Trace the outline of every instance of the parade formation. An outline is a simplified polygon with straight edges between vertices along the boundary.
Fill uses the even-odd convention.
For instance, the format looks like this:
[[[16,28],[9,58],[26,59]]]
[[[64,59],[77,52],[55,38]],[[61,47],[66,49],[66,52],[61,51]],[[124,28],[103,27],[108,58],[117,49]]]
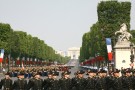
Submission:
[[[1,79],[0,86],[1,90],[135,90],[135,70],[129,68],[120,70],[116,69],[115,69],[112,71],[107,72],[107,71],[102,69],[98,70],[96,69],[82,70],[78,70],[78,71],[74,73],[74,77],[70,77],[71,71],[70,69],[66,69],[62,71],[61,69],[55,68],[32,68],[30,69],[14,69],[6,73],[5,74],[5,78],[3,78]],[[16,77],[17,78],[16,80],[12,80],[12,77]],[[86,77],[83,76],[86,75]],[[64,66],[63,68],[65,68]],[[59,77],[61,78],[58,78]]]

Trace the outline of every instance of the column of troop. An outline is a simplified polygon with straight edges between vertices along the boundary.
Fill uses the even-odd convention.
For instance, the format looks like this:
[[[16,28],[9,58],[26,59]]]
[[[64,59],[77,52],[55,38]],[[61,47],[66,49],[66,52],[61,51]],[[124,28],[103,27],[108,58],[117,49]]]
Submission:
[[[60,73],[55,69],[46,71],[46,78],[42,78],[43,75],[44,74],[38,71],[32,71],[31,73],[31,77],[27,77],[26,79],[26,74],[28,74],[23,70],[19,71],[17,75],[17,80],[15,80],[13,81],[11,76],[13,73],[14,72],[9,72],[5,73],[5,78],[1,79],[0,85],[0,89],[3,90],[135,90],[135,71],[134,69],[126,68],[128,69],[123,69],[121,70],[115,69],[112,71],[110,71],[108,72],[102,69],[98,70],[94,69],[86,70],[88,71],[80,70],[74,73],[74,77],[70,78],[71,71],[69,70],[63,71]],[[88,76],[84,78],[83,75],[85,74]],[[61,76],[60,80],[56,77]],[[15,71],[14,73],[16,73]]]

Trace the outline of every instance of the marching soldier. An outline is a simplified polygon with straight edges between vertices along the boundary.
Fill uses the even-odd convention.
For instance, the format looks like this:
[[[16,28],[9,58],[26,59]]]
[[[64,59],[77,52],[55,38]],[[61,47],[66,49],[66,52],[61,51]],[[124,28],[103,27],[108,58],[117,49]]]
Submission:
[[[88,78],[86,78],[87,86],[86,84],[85,90],[95,90],[96,78],[95,76],[97,72],[97,70],[93,70],[95,69],[88,71]]]
[[[123,85],[121,86],[123,86],[123,90],[133,90],[133,78],[131,74],[131,70],[129,68],[125,70],[125,76],[122,77],[122,81]]]
[[[86,83],[86,79],[84,77],[83,79],[83,74],[86,73],[82,70],[81,70],[77,72],[77,78],[73,80],[72,79],[72,83],[73,87],[76,87],[73,89],[78,90],[85,90]]]
[[[6,73],[5,76],[5,78],[1,80],[1,82],[0,89],[4,90],[12,90],[12,79],[10,77],[10,73]],[[2,88],[3,86],[3,89]]]
[[[31,90],[29,89],[34,90],[43,90],[43,81],[40,77],[40,74],[38,73],[36,73],[33,78],[29,80],[28,86],[27,90]]]
[[[18,79],[14,81],[13,88],[13,90],[27,90],[27,81],[28,80],[24,79],[24,73],[20,73],[18,76]]]
[[[76,76],[71,79],[72,85],[72,90],[76,90],[76,83],[78,76],[78,71],[73,74]]]
[[[63,74],[63,76],[60,80],[59,78],[60,90],[71,90],[72,86],[71,80],[70,77],[70,73],[72,72],[67,71],[63,72],[62,76]]]
[[[116,69],[115,70],[113,73],[113,78],[111,78],[111,83],[110,83],[112,87],[113,90],[123,90],[122,87],[122,78],[120,76],[120,70]]]
[[[96,90],[108,90],[107,87],[107,81],[105,76],[107,72],[108,71],[106,71],[102,69],[98,72],[98,74],[99,76],[96,81],[96,85],[94,86],[96,86]]]
[[[53,79],[52,78],[52,71],[48,71],[47,74],[48,78],[44,80],[43,84],[44,90],[51,90],[51,83]]]
[[[49,90],[59,90],[60,89],[59,82],[57,79],[58,73],[59,72],[54,71],[56,72],[53,72],[52,76],[51,85],[51,89]]]

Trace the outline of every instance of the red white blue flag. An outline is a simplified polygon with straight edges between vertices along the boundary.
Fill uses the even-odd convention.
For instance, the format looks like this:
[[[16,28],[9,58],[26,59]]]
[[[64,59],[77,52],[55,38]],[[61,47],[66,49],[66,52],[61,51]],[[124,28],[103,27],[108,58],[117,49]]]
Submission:
[[[4,49],[1,49],[0,52],[0,64],[3,60],[4,54]]]
[[[110,61],[113,59],[112,56],[113,58],[112,53],[112,47],[111,42],[111,38],[106,38],[106,42],[108,55],[108,60],[110,60]]]

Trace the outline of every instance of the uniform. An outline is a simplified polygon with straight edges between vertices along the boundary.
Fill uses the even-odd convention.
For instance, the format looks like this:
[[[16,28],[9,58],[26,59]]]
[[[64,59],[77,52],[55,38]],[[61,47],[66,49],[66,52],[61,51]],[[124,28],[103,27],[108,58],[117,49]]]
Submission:
[[[125,70],[126,75],[124,76],[122,76],[122,84],[123,90],[133,90],[133,77],[131,75],[131,71],[132,70],[129,69]]]
[[[83,78],[83,75],[85,72],[81,70],[77,72],[77,76],[78,75],[76,78],[72,79],[72,83],[73,87],[74,90],[85,90],[86,84],[86,80],[87,79]],[[81,74],[81,78],[80,76]]]
[[[62,75],[64,76],[60,79],[59,78],[60,90],[71,90],[72,89],[72,85],[71,80],[69,77],[69,74],[72,72],[66,71],[65,72],[64,71]],[[68,77],[67,78],[67,76],[68,76]]]
[[[108,86],[107,88],[108,85],[106,76],[103,76],[103,73],[108,73],[104,70],[100,70],[98,74],[99,74],[99,76],[96,80],[96,84],[95,87],[96,85],[96,90],[108,90]]]
[[[34,76],[35,77],[29,80],[29,81],[27,90],[31,89],[32,90],[43,90],[43,80],[40,78],[36,78],[38,77],[36,76],[40,74],[35,74]]]
[[[59,90],[60,89],[60,85],[58,80],[56,79],[59,74],[57,74],[59,73],[55,71],[53,72],[52,73],[52,78],[50,82],[50,85],[49,90]]]
[[[19,80],[15,80],[13,86],[14,90],[27,90],[27,80],[23,79],[17,79]]]
[[[0,84],[0,88],[1,90],[3,86],[3,90],[12,90],[12,81],[9,76],[11,74],[7,73],[5,74],[5,78],[1,80]]]

